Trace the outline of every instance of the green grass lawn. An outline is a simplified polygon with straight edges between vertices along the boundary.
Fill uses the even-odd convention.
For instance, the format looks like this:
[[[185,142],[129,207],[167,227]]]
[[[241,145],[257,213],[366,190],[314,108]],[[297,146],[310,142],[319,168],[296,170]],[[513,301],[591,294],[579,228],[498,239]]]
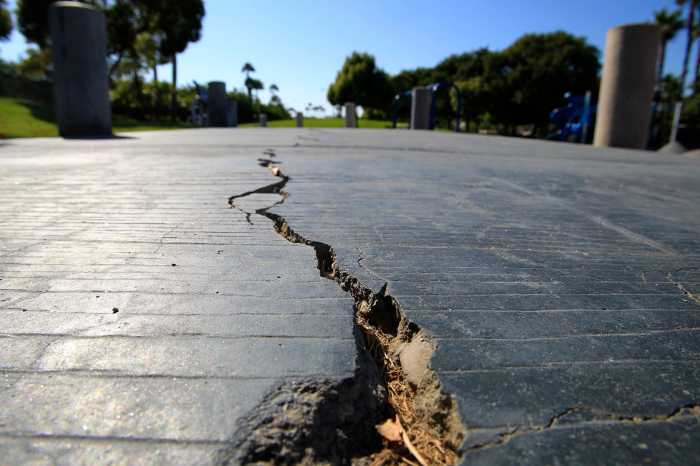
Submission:
[[[0,97],[0,138],[33,137],[58,136],[57,126],[53,123],[50,113],[46,108],[28,101],[5,97]]]
[[[304,118],[304,127],[315,128],[342,128],[345,124],[345,120],[341,118]],[[376,120],[358,119],[358,127],[365,128],[383,129],[392,127],[391,121],[387,120]],[[278,120],[268,122],[268,126],[272,128],[289,128],[297,126],[294,119]],[[259,123],[246,123],[239,126],[245,128],[259,127]],[[406,127],[405,123],[399,123],[399,127]]]
[[[0,138],[37,137],[47,137],[58,136],[58,131],[50,111],[45,107],[29,101],[7,97],[0,97]],[[187,128],[192,126],[181,123],[141,121],[115,115],[113,119],[113,129],[115,133]]]
[[[0,139],[7,138],[32,137],[47,137],[58,136],[58,131],[51,114],[50,110],[43,106],[30,101],[8,97],[0,97]],[[141,121],[116,115],[113,118],[113,129],[115,133],[188,128],[192,126],[182,123]],[[339,128],[344,127],[344,119],[338,118],[304,118],[304,126],[311,128]],[[391,122],[387,120],[373,120],[359,119],[358,123],[360,128],[391,128]],[[269,127],[274,128],[295,127],[295,119],[270,121]],[[260,127],[256,122],[239,125],[243,128]],[[399,123],[399,127],[406,128],[406,123]]]

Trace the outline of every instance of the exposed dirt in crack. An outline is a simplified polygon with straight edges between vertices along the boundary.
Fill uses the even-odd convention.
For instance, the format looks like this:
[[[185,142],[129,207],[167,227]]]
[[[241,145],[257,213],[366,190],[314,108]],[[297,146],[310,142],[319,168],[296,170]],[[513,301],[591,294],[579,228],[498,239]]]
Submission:
[[[374,426],[386,416],[386,391],[381,382],[381,375],[368,354],[364,352],[357,352],[356,370],[352,377],[340,378],[308,378],[281,383],[272,389],[258,405],[241,423],[231,442],[231,446],[219,452],[216,463],[228,465],[249,464],[273,464],[277,465],[312,464],[346,465],[357,464],[371,464],[367,459],[375,452],[381,450],[382,445],[374,430]],[[362,339],[361,332],[356,331],[355,335],[358,346]]]
[[[276,464],[301,463],[360,464],[456,464],[461,455],[459,448],[467,433],[459,418],[456,402],[451,395],[442,390],[439,379],[429,365],[435,346],[416,324],[409,321],[396,299],[387,293],[387,285],[377,292],[366,287],[355,277],[340,268],[331,245],[305,238],[294,230],[282,216],[269,212],[274,206],[284,203],[289,195],[284,189],[291,178],[281,172],[273,150],[264,152],[271,158],[258,161],[281,181],[258,189],[229,197],[230,206],[248,214],[236,206],[237,199],[256,194],[277,193],[282,198],[272,205],[255,211],[273,222],[275,231],[291,243],[304,244],[314,249],[320,276],[335,282],[354,299],[354,320],[358,350],[358,370],[352,382],[331,383],[327,381],[302,382],[296,389],[287,385],[280,386],[262,402],[261,413],[256,412],[244,425],[243,432],[248,441],[238,441],[236,449],[242,454],[223,456],[223,464],[271,463]],[[329,398],[322,393],[331,394],[334,400],[356,400],[355,394],[363,393],[358,402],[350,404],[356,423],[345,424],[343,403],[330,403],[340,407],[328,413],[335,421],[326,420],[325,425],[345,427],[330,429],[336,440],[328,439],[328,428],[320,435],[313,427]],[[301,407],[291,408],[296,414],[293,422],[279,421],[279,415],[267,414],[270,409],[287,413],[294,404],[275,402],[286,393],[300,393],[298,389],[317,398],[313,408],[308,405],[309,397],[297,396]],[[397,417],[408,438],[401,442],[392,442],[381,437],[374,428],[380,421]],[[307,440],[315,435],[324,440],[319,444]],[[328,451],[328,443],[340,445]],[[368,355],[373,363],[370,369],[367,365]]]

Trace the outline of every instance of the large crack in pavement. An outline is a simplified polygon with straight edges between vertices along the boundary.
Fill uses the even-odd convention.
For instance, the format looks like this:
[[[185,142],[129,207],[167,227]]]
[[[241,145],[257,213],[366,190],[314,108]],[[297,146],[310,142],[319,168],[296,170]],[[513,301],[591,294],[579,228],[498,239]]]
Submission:
[[[275,231],[289,242],[313,247],[320,276],[334,282],[354,299],[354,331],[357,350],[355,373],[351,379],[314,378],[282,383],[273,389],[242,423],[231,441],[231,446],[221,451],[218,460],[219,464],[417,464],[456,464],[461,456],[460,447],[467,433],[460,420],[455,399],[442,389],[438,376],[428,365],[436,346],[419,326],[409,321],[396,299],[387,293],[387,283],[377,293],[363,285],[356,277],[341,268],[331,245],[305,238],[291,227],[285,218],[269,211],[287,200],[289,193],[284,190],[291,178],[281,172],[274,150],[266,150],[267,159],[259,159],[259,164],[269,169],[280,181],[229,198],[229,205],[245,214],[249,222],[252,213],[271,220]],[[278,194],[281,199],[267,207],[248,212],[236,204],[236,200],[256,194]],[[383,421],[393,426],[395,436],[379,433],[376,427]]]

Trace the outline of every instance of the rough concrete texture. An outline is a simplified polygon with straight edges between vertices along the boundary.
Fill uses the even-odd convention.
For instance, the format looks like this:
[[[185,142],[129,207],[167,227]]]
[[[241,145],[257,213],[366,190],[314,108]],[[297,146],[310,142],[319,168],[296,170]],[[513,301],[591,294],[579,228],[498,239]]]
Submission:
[[[432,101],[432,93],[430,89],[423,87],[417,87],[412,90],[411,109],[411,119],[410,128],[415,130],[420,129],[425,130],[430,129],[430,112]]]
[[[357,128],[357,122],[356,107],[355,103],[350,102],[345,104],[344,108],[345,110],[345,128]]]
[[[253,130],[209,129],[143,134],[128,139],[104,141],[17,140],[0,146],[0,328],[0,452],[13,463],[47,460],[60,464],[123,462],[149,464],[236,462],[232,447],[245,446],[241,432],[267,432],[281,425],[258,417],[278,401],[295,397],[296,387],[322,386],[330,395],[308,409],[317,414],[355,381],[360,362],[351,320],[353,299],[319,273],[312,248],[284,240],[257,208],[282,216],[303,237],[333,246],[338,264],[375,292],[384,285],[436,348],[431,363],[445,390],[455,397],[468,434],[464,444],[463,464],[640,464],[696,464],[700,459],[697,442],[700,393],[700,265],[699,251],[700,159],[485,136],[370,130],[271,129]],[[256,161],[267,148],[266,158],[281,159],[289,180],[283,205],[274,189],[238,199],[236,210],[228,208],[228,197],[260,189],[278,181]],[[307,412],[307,397],[302,401],[292,413]],[[310,428],[297,437],[308,443]]]
[[[642,149],[646,147],[651,119],[651,108],[656,78],[657,60],[661,37],[661,31],[656,25],[647,23],[626,25],[610,29],[607,34],[594,140],[595,145],[601,147],[621,147]]]

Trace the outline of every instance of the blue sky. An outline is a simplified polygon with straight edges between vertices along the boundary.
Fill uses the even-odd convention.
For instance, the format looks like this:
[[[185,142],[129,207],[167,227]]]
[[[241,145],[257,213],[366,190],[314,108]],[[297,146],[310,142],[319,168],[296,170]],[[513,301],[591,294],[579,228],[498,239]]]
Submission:
[[[326,90],[346,57],[354,50],[370,52],[375,55],[378,65],[391,73],[419,66],[432,66],[448,55],[485,47],[496,50],[506,47],[521,35],[530,32],[548,32],[561,29],[586,38],[603,51],[606,30],[617,25],[651,20],[653,11],[663,7],[674,8],[674,0],[442,0],[438,2],[407,0],[353,0],[345,2],[328,0],[260,0],[241,2],[229,0],[205,0],[206,13],[201,40],[191,45],[178,59],[178,82],[183,83],[196,81],[225,80],[228,88],[242,88],[243,76],[240,70],[243,63],[249,60],[257,69],[255,76],[268,85],[275,82],[286,105],[301,109],[309,102],[330,107],[325,98]],[[16,31],[9,42],[0,43],[0,57],[13,61],[25,52],[26,44]],[[684,37],[679,37],[669,45],[666,71],[677,73],[681,66]],[[160,76],[170,77],[169,65],[159,69]],[[265,92],[259,95],[265,101],[269,95]],[[14,0],[8,2],[14,10]]]

